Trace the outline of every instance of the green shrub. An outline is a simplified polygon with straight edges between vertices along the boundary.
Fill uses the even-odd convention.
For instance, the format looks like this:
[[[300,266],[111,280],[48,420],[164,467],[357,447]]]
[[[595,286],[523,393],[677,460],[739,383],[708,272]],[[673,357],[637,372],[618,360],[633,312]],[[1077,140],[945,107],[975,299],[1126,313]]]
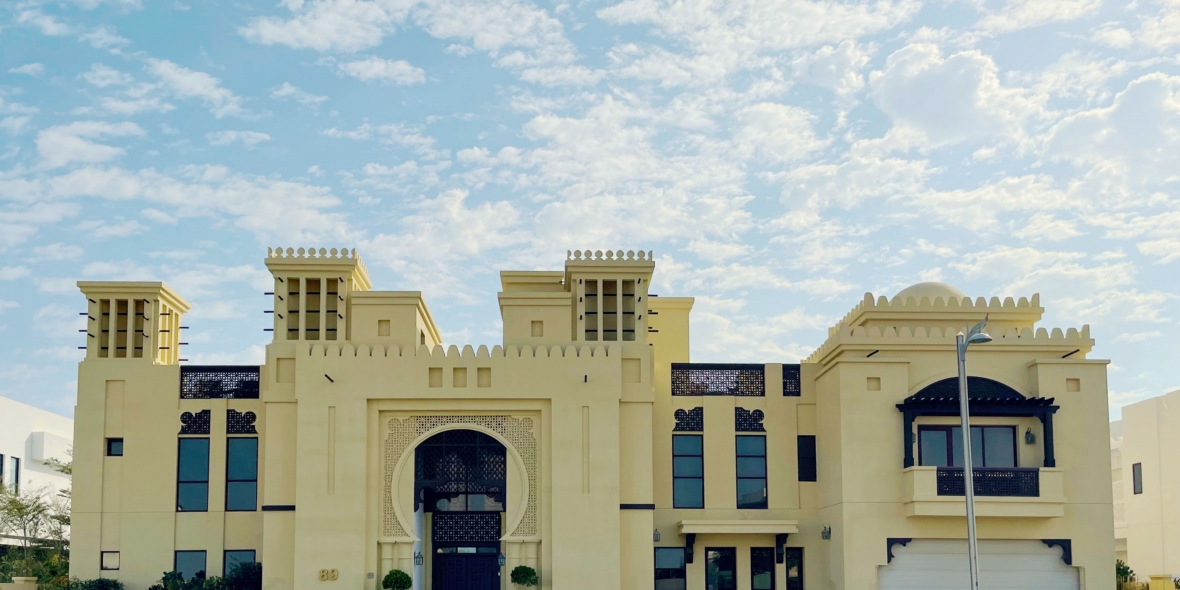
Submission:
[[[534,587],[539,585],[538,576],[536,571],[531,567],[522,565],[514,568],[510,575],[511,583],[527,587]]]
[[[1132,569],[1124,562],[1116,559],[1116,579],[1119,584],[1122,584],[1128,582],[1136,581],[1136,575]]]
[[[395,569],[388,572],[383,579],[382,588],[390,590],[409,590],[413,585],[411,576],[400,570]]]

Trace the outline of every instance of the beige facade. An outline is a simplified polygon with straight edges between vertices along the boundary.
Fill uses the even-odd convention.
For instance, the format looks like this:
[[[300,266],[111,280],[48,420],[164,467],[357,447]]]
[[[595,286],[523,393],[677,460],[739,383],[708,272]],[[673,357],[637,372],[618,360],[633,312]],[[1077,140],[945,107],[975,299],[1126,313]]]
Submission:
[[[1112,476],[1117,557],[1127,563],[1141,580],[1152,574],[1167,574],[1180,577],[1180,506],[1173,494],[1177,484],[1172,482],[1180,466],[1180,436],[1176,431],[1180,418],[1180,391],[1174,391],[1167,394],[1124,406],[1121,420],[1111,423]]]
[[[1106,362],[1086,358],[1094,343],[1087,331],[1036,328],[1043,311],[1037,299],[972,301],[946,285],[919,284],[888,300],[867,295],[803,364],[713,365],[688,363],[691,299],[647,293],[655,266],[649,252],[571,252],[561,272],[501,272],[502,346],[445,345],[420,292],[374,292],[356,251],[271,250],[265,262],[274,276],[273,338],[262,367],[194,367],[178,363],[184,299],[161,283],[79,283],[93,318],[86,359],[80,364],[75,441],[73,576],[116,578],[139,590],[168,570],[197,567],[215,576],[248,555],[264,564],[265,588],[376,588],[390,568],[412,574],[416,588],[509,588],[508,572],[520,564],[535,568],[545,589],[897,589],[908,579],[966,575],[961,466],[950,443],[958,402],[944,395],[955,374],[954,333],[988,315],[993,342],[970,349],[974,424],[981,427],[977,496],[985,578],[996,587],[1107,588],[1113,583],[1114,539],[1107,457]],[[997,564],[1014,555],[1026,565],[1019,575]],[[122,440],[123,456],[107,456],[110,439]],[[257,453],[253,481],[247,452]]]

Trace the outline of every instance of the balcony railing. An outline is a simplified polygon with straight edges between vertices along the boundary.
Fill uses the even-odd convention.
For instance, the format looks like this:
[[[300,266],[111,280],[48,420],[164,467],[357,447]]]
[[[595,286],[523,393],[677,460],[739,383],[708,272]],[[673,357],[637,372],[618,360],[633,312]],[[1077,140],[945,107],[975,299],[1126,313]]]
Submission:
[[[1013,497],[1038,497],[1040,493],[1039,468],[975,468],[973,472],[974,494],[978,496]],[[951,468],[939,467],[937,471],[937,495],[942,496],[965,496],[964,470],[960,468]]]
[[[259,399],[260,366],[223,366],[211,365],[205,366],[181,365],[180,399]]]
[[[671,370],[672,396],[765,396],[765,366],[760,364],[716,364],[694,363],[673,363]]]

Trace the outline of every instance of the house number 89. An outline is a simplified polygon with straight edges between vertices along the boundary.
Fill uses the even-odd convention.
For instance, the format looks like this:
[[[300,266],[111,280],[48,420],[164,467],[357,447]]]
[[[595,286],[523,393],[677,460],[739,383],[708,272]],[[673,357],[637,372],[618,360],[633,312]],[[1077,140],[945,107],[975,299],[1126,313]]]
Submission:
[[[319,572],[319,581],[333,581],[338,580],[339,573],[337,569],[320,569]]]

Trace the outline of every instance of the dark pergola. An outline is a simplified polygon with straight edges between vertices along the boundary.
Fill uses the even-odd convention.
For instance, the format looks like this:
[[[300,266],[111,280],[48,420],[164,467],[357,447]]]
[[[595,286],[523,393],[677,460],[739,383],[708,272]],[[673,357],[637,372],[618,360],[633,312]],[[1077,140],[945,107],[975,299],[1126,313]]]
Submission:
[[[1010,387],[999,382],[982,377],[968,377],[968,392],[969,412],[971,416],[1001,416],[1036,417],[1042,422],[1044,442],[1044,467],[1055,467],[1052,416],[1060,407],[1053,404],[1055,398],[1025,397]],[[903,413],[904,467],[914,466],[914,440],[913,423],[918,416],[960,416],[958,378],[948,378],[929,385],[895,406]]]

